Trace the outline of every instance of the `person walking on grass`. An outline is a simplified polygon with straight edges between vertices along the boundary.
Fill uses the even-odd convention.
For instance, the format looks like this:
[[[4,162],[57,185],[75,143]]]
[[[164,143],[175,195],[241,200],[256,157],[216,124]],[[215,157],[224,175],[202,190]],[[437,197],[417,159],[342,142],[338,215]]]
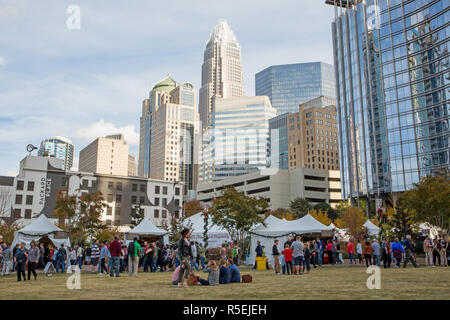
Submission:
[[[181,231],[181,237],[178,242],[178,260],[179,258],[181,268],[178,277],[178,287],[181,288],[183,287],[186,288],[188,287],[187,281],[189,274],[191,268],[189,263],[192,257],[191,247],[189,242],[190,230],[186,228]],[[218,281],[218,276],[217,279]]]
[[[380,262],[381,248],[377,240],[375,238],[372,242],[372,245],[371,245],[373,249],[372,256],[373,254],[373,265],[380,266]]]
[[[352,262],[354,261],[356,265],[356,261],[354,257],[355,252],[354,249],[353,239],[350,239],[350,240],[347,246],[346,250],[349,255],[350,264],[354,263]]]
[[[60,266],[61,268],[61,272],[64,273],[65,271],[65,262],[67,259],[67,252],[65,248],[63,242],[60,247],[56,252],[55,254],[56,264],[56,272],[57,274]]]
[[[333,245],[331,241],[332,240],[328,240],[326,245],[326,249],[328,258],[328,263],[330,264],[334,264],[333,255]]]
[[[31,277],[31,273],[33,273],[34,278],[36,281],[37,275],[37,274],[35,270],[38,264],[39,260],[40,251],[36,244],[37,243],[33,240],[30,244],[31,248],[28,252],[27,263],[28,261],[28,279],[29,281]]]
[[[364,256],[366,264],[366,265],[368,268],[371,264],[372,266],[372,256],[373,250],[374,250],[372,246],[371,246],[369,241],[366,241],[365,243],[364,252]]]
[[[428,237],[430,236],[426,236],[426,237],[423,244],[423,249],[425,253],[425,265],[428,266],[433,266],[433,245],[432,240]]]
[[[304,254],[303,267],[304,271],[306,268],[306,273],[309,274],[310,272],[311,253],[310,247],[310,243],[311,242],[307,241],[304,247]]]
[[[323,263],[323,260],[324,244],[320,239],[321,238],[317,238],[316,240],[318,247],[318,263],[320,267]]]
[[[261,242],[259,241],[257,241],[257,245],[255,249],[256,257],[262,257],[263,255],[263,250],[261,244]],[[253,268],[251,269],[256,269],[257,267],[257,263],[255,258],[255,264]]]
[[[361,242],[358,238],[357,243],[356,252],[358,256],[359,264],[363,264],[364,262],[362,256],[363,258],[363,251]]]
[[[236,241],[233,247],[232,252],[232,256],[233,264],[237,265],[238,263],[239,247],[239,246]],[[204,267],[204,263],[202,263],[202,270]]]
[[[104,241],[103,240],[103,245],[100,250],[100,260],[101,262],[100,271],[99,273],[107,274],[108,272],[107,268],[106,267],[106,260],[108,256],[108,248],[106,244],[108,242]]]
[[[134,237],[133,241],[130,242],[128,246],[128,266],[129,276],[137,276],[139,267],[139,253],[141,249],[141,246],[137,240],[139,239],[136,237]]]
[[[395,266],[396,268],[400,268],[400,263],[401,263],[404,251],[405,251],[403,245],[400,243],[398,238],[395,238],[394,242],[392,244],[391,249],[396,263]]]
[[[100,241],[96,240],[93,245],[92,249],[91,250],[91,260],[93,268],[92,269],[92,273],[95,273],[95,270],[99,261],[99,256],[100,252],[99,247],[99,242]]]
[[[16,251],[14,257],[14,261],[17,272],[17,281],[21,282],[21,277],[23,277],[23,281],[26,281],[25,272],[25,265],[27,261],[28,257],[28,251],[25,247],[25,242],[21,242],[20,246]]]
[[[383,239],[382,246],[382,251],[383,267],[386,268],[390,268],[391,266],[391,245],[389,239]]]
[[[434,239],[433,242],[433,247],[432,251],[433,255],[433,265],[437,266],[441,266],[441,260],[440,253],[441,247],[440,242],[436,239]],[[438,263],[436,263],[436,260],[438,260]]]
[[[404,249],[404,262],[403,267],[406,268],[408,262],[410,261],[413,265],[413,266],[417,268],[417,263],[416,265],[415,259],[413,253],[413,245],[411,241],[411,236],[409,235],[407,235],[403,245]]]
[[[279,256],[278,243],[278,239],[275,239],[274,242],[274,244],[272,248],[272,254],[274,261],[274,268],[275,274],[279,275],[280,273],[280,267]]]
[[[8,248],[8,244],[5,242],[3,242],[1,246],[2,246],[3,263],[2,264],[1,274],[2,276],[9,275],[9,271],[10,272],[13,260],[13,253],[11,249],[12,248]]]
[[[120,275],[120,262],[121,250],[122,248],[117,236],[114,236],[114,241],[112,241],[109,247],[109,252],[111,256],[111,261],[110,266],[111,264],[110,271],[110,277],[114,277],[114,269],[117,277],[121,276]]]
[[[293,267],[292,258],[293,252],[289,245],[290,244],[285,244],[285,248],[282,253],[284,257],[286,268],[287,275],[292,274],[293,276]],[[290,270],[290,274],[289,272]]]
[[[303,250],[304,252],[304,245],[301,241],[301,236],[297,236],[295,241],[292,243],[291,248],[293,252],[293,257],[295,269],[295,273],[298,275],[303,275],[303,265],[304,255]]]
[[[448,266],[447,254],[446,253],[448,244],[443,236],[439,241],[440,243],[441,248],[440,251],[440,257],[442,262],[442,266]]]

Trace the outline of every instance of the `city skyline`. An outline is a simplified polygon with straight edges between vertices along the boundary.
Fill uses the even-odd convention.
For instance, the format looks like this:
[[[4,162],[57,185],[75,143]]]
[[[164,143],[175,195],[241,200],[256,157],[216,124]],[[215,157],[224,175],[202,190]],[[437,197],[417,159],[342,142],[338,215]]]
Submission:
[[[163,75],[170,73],[181,82],[191,82],[199,90],[204,48],[210,32],[220,18],[227,19],[241,45],[245,92],[254,93],[253,81],[255,73],[271,65],[315,61],[332,62],[332,49],[330,21],[334,11],[321,3],[281,1],[279,9],[274,9],[269,1],[258,2],[258,9],[251,4],[240,4],[240,10],[233,9],[237,4],[236,0],[225,4],[210,4],[207,9],[197,5],[187,7],[181,2],[170,10],[156,10],[162,13],[157,19],[150,19],[144,23],[141,15],[150,10],[142,10],[151,4],[119,4],[113,8],[84,1],[79,1],[81,12],[81,30],[70,30],[66,29],[66,4],[38,4],[24,1],[20,4],[0,4],[1,30],[8,30],[8,34],[2,34],[0,50],[0,93],[0,145],[0,175],[16,175],[19,169],[18,163],[26,154],[25,146],[29,143],[37,145],[45,137],[57,135],[65,136],[73,141],[75,146],[75,155],[92,140],[111,133],[122,132],[130,145],[130,152],[137,157],[139,140],[139,119],[141,99]],[[263,23],[266,19],[276,20],[273,26]],[[305,19],[296,19],[300,7]],[[318,26],[315,22],[320,17],[324,23]],[[78,161],[77,155],[73,161],[76,169]],[[124,23],[117,23],[118,18],[125,19]],[[126,39],[121,44],[114,41],[119,39]],[[259,17],[260,23],[255,23],[255,17]],[[167,39],[174,40],[169,45]],[[293,8],[286,12],[285,7]]]

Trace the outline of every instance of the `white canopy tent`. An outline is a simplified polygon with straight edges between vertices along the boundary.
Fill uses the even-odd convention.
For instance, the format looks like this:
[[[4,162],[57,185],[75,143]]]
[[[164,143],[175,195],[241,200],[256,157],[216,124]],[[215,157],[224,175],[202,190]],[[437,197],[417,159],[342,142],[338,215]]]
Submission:
[[[350,239],[350,237],[346,231],[347,230],[341,229],[337,227],[332,223],[328,226],[335,231],[335,234],[340,241],[349,241]]]
[[[132,237],[135,236],[163,236],[169,233],[167,231],[159,228],[154,225],[149,219],[145,218],[138,224],[138,225],[129,231],[125,233],[124,240],[125,238],[125,243],[127,244],[132,241]],[[131,237],[128,236],[131,235]]]
[[[262,246],[265,246],[265,254],[270,264],[273,264],[272,248],[275,238],[279,240],[278,250],[281,251],[285,242],[288,240],[291,235],[319,233],[326,230],[331,230],[333,229],[321,223],[309,214],[297,220],[293,220],[289,221],[284,219],[277,218],[271,215],[266,218],[265,221],[266,226],[260,224],[251,231],[251,250],[250,248],[251,261],[255,261],[256,254],[255,249],[257,245],[257,241],[260,241]]]
[[[379,233],[379,227],[378,227],[369,220],[368,220],[362,225],[368,229],[369,236],[377,236]]]
[[[215,248],[220,247],[225,242],[231,242],[232,240],[230,235],[228,231],[218,226],[213,224],[211,217],[208,217],[208,229],[207,233],[208,237],[208,248]],[[203,243],[203,237],[205,221],[204,220],[203,211],[189,217],[184,220],[183,225],[188,226],[192,224],[191,236],[190,239],[199,243]]]
[[[43,237],[43,236],[47,235],[50,240],[59,248],[62,243],[66,247],[70,247],[70,242],[69,238],[55,238],[55,232],[63,232],[63,230],[59,228],[55,225],[42,213],[35,221],[23,228],[15,232],[12,247],[25,241],[27,247],[29,247],[32,240],[37,241]]]
[[[419,228],[422,235],[430,235],[428,236],[432,239],[437,239],[439,236],[440,228],[437,227],[426,222],[427,223],[420,223]]]

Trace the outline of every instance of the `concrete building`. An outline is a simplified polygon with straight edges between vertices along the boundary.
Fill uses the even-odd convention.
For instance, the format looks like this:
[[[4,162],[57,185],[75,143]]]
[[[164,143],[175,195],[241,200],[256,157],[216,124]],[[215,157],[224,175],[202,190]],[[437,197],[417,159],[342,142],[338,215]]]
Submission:
[[[74,146],[72,142],[68,139],[60,136],[56,136],[41,141],[39,150],[38,151],[38,156],[45,156],[52,157],[63,160],[61,169],[66,170],[71,170],[73,163],[74,150]]]
[[[137,167],[135,157],[134,155],[130,154],[128,156],[128,176],[136,176],[137,172],[136,173]]]
[[[287,119],[288,125],[288,134],[289,168],[306,168],[328,170],[339,170],[339,150],[337,120],[335,99],[324,97],[323,96],[299,105],[299,112],[289,115]]]
[[[277,114],[292,113],[296,113],[300,104],[320,96],[336,98],[335,79],[333,66],[322,62],[312,62],[310,63],[302,63],[271,66],[259,72],[255,76],[255,95],[264,95],[269,97],[273,107],[277,109]]]
[[[335,7],[336,16],[332,26],[334,57],[337,91],[337,103],[341,148],[341,177],[344,197],[356,200],[360,198],[370,199],[367,203],[377,198],[387,200],[411,188],[424,176],[449,172],[450,168],[449,127],[449,83],[448,79],[449,1],[423,1],[379,0],[375,1],[330,1],[326,3],[345,6],[342,8]]]
[[[209,127],[214,109],[214,97],[219,97],[223,98],[244,96],[243,81],[243,75],[241,59],[241,48],[233,32],[228,24],[225,20],[220,20],[211,33],[204,52],[204,61],[202,65],[201,87],[199,94],[199,113],[203,128],[205,129]]]
[[[204,131],[199,176],[199,182],[212,182],[224,179],[230,176],[239,175],[269,167],[269,119],[276,116],[276,110],[271,106],[269,98],[261,95],[260,97],[215,98],[215,111],[211,119],[211,123],[208,129]]]
[[[140,205],[146,217],[158,226],[168,225],[172,216],[177,217],[182,216],[183,196],[183,184],[153,179],[86,172],[66,171],[60,169],[63,160],[52,158],[28,156],[21,161],[18,177],[0,177],[0,190],[12,187],[11,204],[5,211],[5,216],[14,220],[21,219],[31,219],[42,213],[53,219],[58,189],[70,195],[80,195],[90,193],[101,192],[108,207],[103,211],[101,220],[108,224],[122,225],[130,223],[130,215],[137,205]]]
[[[197,200],[200,200],[204,205],[209,205],[213,199],[221,196],[224,187],[232,186],[249,196],[265,198],[268,201],[270,210],[274,210],[280,208],[288,208],[291,201],[298,197],[304,198],[315,204],[322,202],[328,202],[333,208],[341,199],[339,171],[316,170],[304,168],[290,170],[280,169],[274,174],[265,174],[264,171],[253,172],[248,174],[232,177],[219,181],[211,183],[199,183],[197,190]]]
[[[191,190],[195,190],[197,182],[197,168],[202,129],[198,114],[196,110],[195,89],[193,85],[189,83],[178,84],[168,76],[154,86],[150,94],[150,98],[143,105],[143,115],[141,119],[141,142],[140,157],[144,162],[139,164],[139,172],[141,176],[171,181],[180,181],[185,184],[184,195],[187,197]]]
[[[129,161],[129,145],[124,139],[122,134],[116,134],[98,138],[80,151],[79,162],[79,171],[84,172],[92,172],[94,173],[127,176],[128,175]]]

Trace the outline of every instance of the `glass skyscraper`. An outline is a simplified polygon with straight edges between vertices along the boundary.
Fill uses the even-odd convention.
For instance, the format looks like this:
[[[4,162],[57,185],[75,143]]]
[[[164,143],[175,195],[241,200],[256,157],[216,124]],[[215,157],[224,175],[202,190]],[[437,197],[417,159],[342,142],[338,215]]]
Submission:
[[[288,169],[289,167],[288,159],[289,155],[288,140],[288,118],[291,113],[284,113],[269,120],[270,140],[269,138],[270,150],[270,155],[271,167],[282,169]]]
[[[321,62],[313,62],[311,63],[303,63],[271,66],[259,72],[255,76],[255,95],[259,96],[264,95],[268,96],[273,107],[277,109],[277,114],[282,114],[287,112],[294,113],[299,111],[299,104],[306,102],[319,96],[323,96],[335,98],[336,94],[334,69],[332,65]]]
[[[342,192],[344,197],[385,197],[390,193],[401,192],[411,188],[423,176],[449,170],[449,107],[448,103],[449,85],[449,47],[450,23],[449,0],[414,0],[410,1],[392,0],[367,0],[363,1],[344,1],[350,8],[336,8],[336,18],[332,25],[337,91],[337,101],[340,130]]]
[[[52,137],[41,141],[39,150],[38,151],[38,156],[42,156],[53,157],[60,159],[64,161],[62,165],[61,169],[66,170],[70,170],[73,164],[74,146],[70,140],[59,136],[55,136],[57,137]]]

